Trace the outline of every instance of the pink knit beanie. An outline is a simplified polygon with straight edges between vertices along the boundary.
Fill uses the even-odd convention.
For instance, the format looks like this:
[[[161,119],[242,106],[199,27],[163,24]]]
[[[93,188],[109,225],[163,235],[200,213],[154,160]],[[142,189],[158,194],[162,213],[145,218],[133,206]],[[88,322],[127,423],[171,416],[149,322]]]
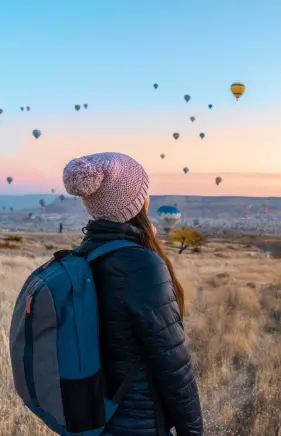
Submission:
[[[89,214],[95,219],[103,219],[122,223],[128,221],[134,217],[139,213],[143,206],[149,190],[149,178],[142,166],[132,158],[124,154],[112,152],[106,152],[86,156],[74,159],[69,162],[64,169],[63,174],[63,181],[67,192],[72,195],[81,197]]]

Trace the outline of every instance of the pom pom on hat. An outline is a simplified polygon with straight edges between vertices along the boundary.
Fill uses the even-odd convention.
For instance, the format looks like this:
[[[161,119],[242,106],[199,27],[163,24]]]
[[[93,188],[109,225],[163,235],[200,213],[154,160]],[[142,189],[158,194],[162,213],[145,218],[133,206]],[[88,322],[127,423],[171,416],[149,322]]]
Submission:
[[[98,155],[93,155],[74,159],[69,162],[64,169],[63,176],[63,181],[67,192],[72,195],[76,196],[85,197],[90,195],[97,191],[101,185],[105,175],[103,170],[107,169],[103,167],[106,165],[98,165],[99,163],[97,159],[93,159]]]

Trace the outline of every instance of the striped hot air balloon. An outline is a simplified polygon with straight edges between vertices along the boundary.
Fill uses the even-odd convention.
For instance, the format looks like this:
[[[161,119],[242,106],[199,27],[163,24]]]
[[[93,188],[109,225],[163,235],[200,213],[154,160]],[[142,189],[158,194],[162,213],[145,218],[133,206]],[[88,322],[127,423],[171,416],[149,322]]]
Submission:
[[[242,96],[245,91],[246,88],[244,84],[240,82],[236,82],[232,84],[230,89],[231,89],[232,94],[236,97],[237,101]]]
[[[181,217],[181,213],[179,209],[175,206],[164,205],[159,208],[158,209],[156,213],[157,213],[158,221],[161,228],[168,233],[169,231],[173,229]]]

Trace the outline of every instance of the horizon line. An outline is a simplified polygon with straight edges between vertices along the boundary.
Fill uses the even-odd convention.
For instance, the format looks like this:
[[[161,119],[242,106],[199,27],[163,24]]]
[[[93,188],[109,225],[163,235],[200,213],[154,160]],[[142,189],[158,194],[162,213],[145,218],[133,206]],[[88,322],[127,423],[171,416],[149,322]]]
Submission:
[[[252,196],[242,195],[206,195],[194,194],[190,195],[178,194],[152,194],[151,192],[150,197],[204,197],[225,198],[266,198],[281,199],[281,195],[279,196],[256,196],[250,195]],[[0,196],[13,197],[35,196],[51,196],[58,197],[58,196],[63,194],[66,198],[80,198],[82,202],[82,198],[77,196],[74,196],[60,192],[54,194],[50,193],[44,193],[40,192],[42,193],[36,193],[18,194],[12,193],[14,194],[1,194],[0,192]]]

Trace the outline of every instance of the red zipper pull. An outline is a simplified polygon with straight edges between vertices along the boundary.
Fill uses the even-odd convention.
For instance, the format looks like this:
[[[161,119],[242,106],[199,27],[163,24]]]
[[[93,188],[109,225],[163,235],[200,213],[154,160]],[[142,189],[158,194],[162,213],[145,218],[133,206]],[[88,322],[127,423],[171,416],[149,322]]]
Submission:
[[[33,297],[33,295],[29,295],[26,299],[26,315],[29,316],[31,311],[31,304]]]
[[[43,264],[42,270],[44,270],[48,268],[51,263],[52,263],[56,260],[55,257],[52,257],[44,266]]]

